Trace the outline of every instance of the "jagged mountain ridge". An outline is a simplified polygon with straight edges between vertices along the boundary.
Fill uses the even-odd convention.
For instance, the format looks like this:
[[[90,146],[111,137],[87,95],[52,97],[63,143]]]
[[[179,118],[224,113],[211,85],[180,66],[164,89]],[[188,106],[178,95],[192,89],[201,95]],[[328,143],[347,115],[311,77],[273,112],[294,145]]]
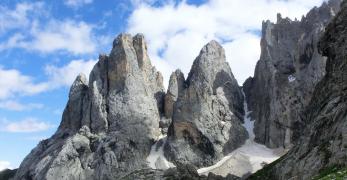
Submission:
[[[186,81],[176,83],[179,84],[185,84],[185,88],[178,88],[178,96],[173,108],[172,122],[169,128],[168,135],[168,140],[165,146],[165,156],[172,161],[178,161],[181,163],[191,163],[199,167],[209,166],[215,163],[224,156],[243,144],[247,138],[247,132],[241,124],[244,112],[243,107],[243,96],[236,80],[233,75],[229,66],[226,61],[224,49],[215,41],[211,41],[201,49],[200,55],[196,58]]]
[[[254,77],[247,79],[243,86],[247,99],[249,107],[252,112],[252,117],[255,121],[255,127],[254,129],[256,142],[263,144],[271,148],[285,147],[289,149],[298,139],[305,126],[303,119],[303,110],[309,103],[316,85],[324,76],[325,70],[326,58],[319,54],[317,46],[320,37],[324,31],[325,27],[339,10],[339,5],[342,0],[331,0],[323,3],[320,7],[316,7],[311,10],[299,21],[295,20],[293,21],[288,18],[282,18],[279,13],[276,24],[267,21],[263,22],[261,45],[261,56],[256,66]]]
[[[341,10],[330,24],[327,26],[326,31],[320,40],[318,47],[323,56],[327,56],[326,75],[318,84],[313,93],[313,97],[305,111],[305,120],[307,127],[296,145],[284,156],[274,163],[259,172],[252,177],[256,179],[310,179],[315,176],[322,177],[331,173],[335,173],[340,169],[346,169],[347,165],[347,71],[347,1],[343,0]],[[345,180],[346,176],[340,178]]]
[[[121,34],[115,40],[110,55],[102,55],[90,75],[89,83],[83,75],[78,76],[70,89],[69,98],[59,129],[50,139],[41,142],[26,158],[16,174],[15,179],[149,179],[224,179],[210,173],[208,177],[197,174],[195,167],[186,163],[200,167],[213,164],[223,156],[241,145],[247,137],[247,133],[241,125],[244,112],[242,92],[225,61],[224,49],[213,40],[205,46],[193,64],[191,72],[187,78],[178,70],[172,74],[168,91],[164,96],[161,76],[150,63],[146,50],[146,45],[142,35],[131,36],[126,34]],[[344,143],[345,127],[345,91],[346,73],[344,61],[333,61],[345,58],[345,38],[336,39],[335,35],[344,37],[345,15],[339,15],[340,19],[328,27],[328,34],[321,41],[321,48],[325,55],[329,56],[327,67],[327,74],[314,92],[314,97],[305,113],[309,116],[301,119],[307,126],[303,127],[304,135],[288,154],[276,162],[275,166],[266,166],[270,177],[276,179],[285,179],[298,174],[305,179],[317,174],[319,170],[334,165],[345,166],[345,151],[340,150]],[[146,159],[155,141],[167,133],[168,138],[165,147],[166,158],[176,164],[177,168],[166,170],[150,170]],[[280,70],[287,71],[286,62],[278,62]],[[319,33],[307,39],[316,41]],[[326,123],[326,116],[332,117],[333,121]],[[228,179],[239,179],[229,174]],[[310,44],[316,53],[315,43]],[[325,152],[331,150],[329,158]],[[323,135],[317,136],[316,130]],[[327,128],[330,133],[324,135]],[[317,170],[311,171],[312,166]],[[279,144],[284,143],[281,138]],[[338,108],[334,109],[335,104]]]
[[[62,117],[62,121],[56,133],[50,138],[41,142],[23,161],[16,174],[15,179],[117,179],[133,171],[149,168],[147,157],[151,150],[152,145],[166,132],[169,125],[168,141],[165,145],[166,149],[174,146],[179,149],[166,154],[169,160],[176,164],[185,163],[194,164],[198,166],[211,165],[222,157],[223,153],[227,153],[241,145],[247,137],[247,132],[241,125],[243,110],[243,97],[239,86],[231,72],[230,67],[226,62],[223,48],[217,42],[212,41],[205,46],[197,59],[187,80],[184,79],[184,75],[178,70],[173,75],[167,94],[163,93],[162,76],[151,64],[150,60],[147,54],[147,47],[143,36],[139,34],[133,37],[128,34],[120,34],[114,41],[110,55],[100,55],[99,60],[90,73],[89,82],[83,74],[78,76],[71,87],[68,101]],[[178,124],[185,121],[191,125],[189,129],[180,130]],[[195,159],[190,156],[180,156],[184,148],[186,152],[196,153]],[[190,117],[191,113],[196,113],[187,107],[202,108],[196,111],[197,117]],[[205,115],[216,121],[211,124]],[[188,143],[186,144],[175,144],[177,140]],[[173,121],[168,120],[160,117],[166,116],[170,119],[171,114]],[[203,114],[205,110],[211,110],[210,114]],[[178,112],[188,110],[186,114]],[[209,151],[205,151],[204,147],[209,147]],[[200,80],[207,80],[201,85]],[[202,124],[200,118],[205,118]],[[187,122],[187,116],[191,118]],[[216,136],[211,132],[217,132]],[[194,141],[190,141],[193,137]]]
[[[115,179],[130,171],[147,167],[146,158],[154,141],[160,135],[159,126],[161,103],[158,99],[158,94],[163,94],[162,77],[151,65],[146,53],[146,46],[142,35],[131,36],[126,34],[121,34],[115,39],[110,56],[102,55],[90,74],[89,84],[84,75],[78,75],[70,90],[69,99],[63,114],[62,122],[57,131],[51,138],[43,141],[24,159],[16,174],[15,179]]]

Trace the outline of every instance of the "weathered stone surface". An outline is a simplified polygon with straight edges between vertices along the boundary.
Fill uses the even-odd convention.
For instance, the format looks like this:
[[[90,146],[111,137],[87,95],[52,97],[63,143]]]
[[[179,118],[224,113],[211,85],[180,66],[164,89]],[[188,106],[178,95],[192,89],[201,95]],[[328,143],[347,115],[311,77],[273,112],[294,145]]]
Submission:
[[[78,76],[71,88],[67,105],[62,118],[62,122],[57,132],[49,139],[41,142],[25,159],[16,173],[15,179],[116,179],[129,172],[148,167],[146,160],[154,141],[159,135],[159,123],[160,115],[159,111],[163,105],[163,92],[162,77],[151,64],[146,52],[146,46],[142,35],[131,36],[127,34],[121,34],[115,39],[112,50],[109,56],[101,55],[98,62],[91,72],[88,85],[84,75]]]
[[[164,107],[165,117],[169,119],[170,118],[172,118],[173,113],[174,103],[176,102],[180,92],[181,93],[182,93],[184,88],[185,88],[185,78],[183,73],[178,69],[179,70],[177,70],[171,74],[169,82],[169,84],[167,92],[165,96],[165,105]]]
[[[266,175],[267,178],[278,179],[310,179],[324,170],[334,167],[347,167],[347,1],[345,0],[342,5],[342,9],[337,15],[331,23],[327,26],[326,31],[320,41],[319,48],[323,55],[328,57],[326,68],[326,74],[323,79],[319,82],[315,89],[311,100],[305,111],[304,121],[307,125],[302,136],[296,145],[283,157],[275,163],[270,165],[266,170],[263,170],[262,175]]]
[[[159,125],[162,130],[162,134],[167,134],[168,129],[170,124],[171,124],[172,120],[173,111],[175,102],[176,102],[179,95],[181,93],[185,87],[185,78],[183,73],[178,69],[176,71],[171,74],[167,91],[164,98],[164,114],[163,119],[162,117]]]
[[[221,158],[244,143],[247,137],[247,133],[242,125],[243,103],[243,95],[234,77],[228,64],[225,59],[224,49],[215,41],[211,41],[201,50],[200,54],[195,60],[186,82],[186,88],[179,94],[173,110],[172,123],[170,126],[168,134],[168,140],[165,146],[165,155],[170,161],[185,163],[191,163],[199,167],[211,165]]]
[[[197,173],[197,169],[194,166],[185,164],[182,164],[176,168],[172,168],[165,171],[162,170],[144,169],[132,172],[121,178],[121,180],[135,180],[133,179],[140,180],[240,180],[241,178],[234,176],[230,174],[228,176],[224,177],[219,176],[211,173],[207,176],[201,176]]]
[[[261,56],[256,66],[254,78],[248,79],[244,85],[244,90],[247,97],[248,104],[252,112],[252,118],[255,119],[255,127],[254,131],[256,136],[255,140],[271,148],[282,147],[290,148],[298,139],[306,123],[302,119],[302,111],[308,104],[312,96],[314,87],[324,77],[326,59],[319,54],[317,48],[317,43],[327,24],[339,9],[339,4],[342,0],[330,0],[328,3],[324,2],[322,6],[318,8],[314,8],[300,21],[293,21],[287,18],[283,19],[279,13],[276,25],[269,21],[263,22],[263,27],[261,45]]]

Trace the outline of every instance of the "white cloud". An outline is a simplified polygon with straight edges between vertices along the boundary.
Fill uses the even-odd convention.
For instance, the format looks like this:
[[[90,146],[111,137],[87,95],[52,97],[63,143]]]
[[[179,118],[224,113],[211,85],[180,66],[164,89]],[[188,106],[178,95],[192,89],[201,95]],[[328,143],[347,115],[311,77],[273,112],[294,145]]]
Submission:
[[[93,0],[66,0],[64,1],[65,5],[66,5],[70,7],[74,7],[75,8],[80,7],[86,4],[89,4],[93,2]]]
[[[49,129],[54,127],[54,125],[48,123],[43,121],[40,121],[35,118],[27,118],[25,119],[20,121],[12,122],[7,120],[3,120],[1,123],[0,121],[1,125],[0,130],[5,132],[20,133],[25,133],[36,132],[45,131]]]
[[[29,3],[25,2],[23,3],[18,3],[15,7],[14,9],[10,9],[4,6],[0,6],[0,34],[12,29],[21,28],[29,26],[31,24],[30,15],[36,14],[42,11],[43,9],[43,3],[38,3],[40,2],[34,3]]]
[[[0,99],[5,99],[10,98],[16,95],[31,95],[43,92],[49,89],[49,85],[46,83],[34,83],[34,82],[32,77],[21,74],[18,70],[12,69],[4,69],[0,66],[0,75],[1,79],[0,84]]]
[[[0,76],[2,79],[0,82],[0,100],[0,108],[10,110],[20,111],[25,110],[35,109],[42,108],[42,104],[36,104],[32,103],[26,104],[22,104],[9,99],[19,96],[25,96],[38,94],[44,92],[58,88],[63,87],[70,87],[73,82],[79,73],[84,73],[88,77],[97,60],[72,60],[67,64],[63,66],[58,67],[53,65],[47,65],[45,68],[45,72],[48,80],[36,83],[34,80],[34,78],[23,74],[19,71],[15,69],[3,69],[0,65]]]
[[[74,60],[65,66],[59,67],[51,65],[46,66],[45,70],[50,79],[49,81],[50,81],[51,86],[57,87],[66,86],[71,86],[71,85],[78,75],[78,74],[82,73],[86,75],[88,77],[97,60]]]
[[[37,25],[34,25],[29,32],[29,34],[16,33],[14,34],[4,42],[0,43],[0,51],[6,50],[12,48],[21,48],[32,51],[37,51],[43,53],[52,53],[58,51],[64,51],[72,53],[76,55],[82,54],[86,54],[95,53],[96,47],[99,42],[103,45],[106,38],[108,40],[106,36],[101,36],[98,39],[93,33],[93,25],[88,24],[84,22],[78,22],[70,20],[59,21],[55,20],[51,20],[50,22],[46,24],[44,28]]]
[[[91,53],[95,52],[96,48],[96,43],[93,37],[92,30],[92,26],[84,22],[77,22],[69,20],[63,21],[52,21],[46,25],[46,28],[42,29],[37,29],[33,30],[34,41],[29,42],[27,47],[42,52],[52,52],[61,50],[65,50],[72,53],[77,54]]]
[[[4,101],[0,101],[0,109],[3,109],[15,111],[22,111],[36,109],[41,109],[45,106],[43,104],[35,103],[30,103],[26,104],[20,103],[16,101],[11,100],[8,100]]]
[[[244,34],[240,34],[239,37],[231,42],[224,43],[223,45],[226,50],[226,57],[229,61],[230,66],[234,73],[240,81],[239,82],[239,83],[243,83],[242,79],[243,80],[247,79],[249,76],[253,76],[253,73],[255,66],[256,61],[259,59],[260,54],[260,50],[259,46],[260,42],[260,38],[256,35],[248,33]]]
[[[7,169],[12,169],[10,162],[6,161],[0,161],[0,171]]]
[[[0,51],[2,51],[14,48],[21,48],[30,51],[37,51],[43,53],[51,53],[59,51],[63,51],[71,53],[75,55],[96,53],[97,47],[105,45],[103,44],[97,46],[98,44],[103,42],[106,36],[97,36],[94,31],[97,29],[97,25],[90,24],[83,21],[79,21],[70,19],[54,19],[47,10],[48,7],[43,2],[37,3],[31,3],[27,2],[25,3],[18,3],[13,9],[9,9],[8,7],[0,5],[0,37],[6,35],[0,43]],[[93,0],[69,0],[65,2],[70,5],[79,5],[82,3],[91,3]]]
[[[132,13],[128,21],[128,31],[134,34],[139,32],[144,33],[148,42],[149,54],[157,68],[162,72],[167,72],[164,74],[165,82],[168,81],[170,73],[165,71],[169,69],[172,71],[177,68],[182,69],[185,74],[187,74],[193,61],[198,54],[203,45],[213,39],[222,43],[226,51],[227,59],[238,82],[241,83],[249,76],[253,75],[255,65],[260,55],[260,37],[252,32],[261,30],[261,21],[269,19],[276,22],[277,12],[281,12],[283,17],[299,18],[315,5],[320,5],[323,0],[309,0],[305,1],[295,0],[290,1],[274,0],[210,0],[199,6],[188,4],[185,0],[176,4],[171,1],[161,6],[152,6],[142,2]]]

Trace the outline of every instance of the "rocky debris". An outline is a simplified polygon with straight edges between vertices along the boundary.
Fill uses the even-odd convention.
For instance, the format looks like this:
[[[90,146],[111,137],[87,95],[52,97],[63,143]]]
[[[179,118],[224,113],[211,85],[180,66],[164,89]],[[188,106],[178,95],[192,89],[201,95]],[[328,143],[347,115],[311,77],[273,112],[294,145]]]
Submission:
[[[115,40],[110,55],[101,55],[98,62],[91,72],[88,84],[84,75],[78,76],[72,86],[70,91],[68,103],[63,113],[62,122],[57,131],[51,138],[40,142],[38,146],[25,158],[16,174],[15,179],[80,179],[116,179],[129,172],[139,169],[148,168],[146,160],[152,145],[160,134],[159,128],[160,110],[163,106],[163,93],[162,77],[150,63],[147,53],[146,45],[142,35],[131,36],[127,34],[121,34]]]
[[[165,171],[161,170],[148,169],[144,169],[132,172],[121,178],[119,179],[124,180],[134,180],[132,179],[141,180],[238,180],[241,178],[232,175],[230,174],[226,177],[222,177],[211,173],[207,176],[199,176],[195,167],[191,165],[187,164],[182,164],[175,168],[171,168]]]
[[[228,64],[225,59],[224,49],[215,41],[212,41],[204,46],[199,55],[194,62],[191,70],[185,83],[186,87],[179,94],[173,110],[172,122],[169,128],[167,143],[164,148],[165,157],[171,162],[184,164],[191,163],[198,167],[209,166],[215,163],[225,155],[242,145],[248,137],[247,132],[241,123],[244,112],[243,107],[243,95],[234,77]]]
[[[313,89],[324,76],[326,59],[318,53],[317,45],[319,38],[324,31],[324,28],[339,10],[339,4],[342,0],[331,0],[328,2],[324,2],[321,7],[312,9],[301,21],[293,21],[287,18],[282,18],[279,13],[276,24],[269,21],[263,22],[261,46],[261,56],[256,66],[254,78],[248,79],[244,84],[244,89],[250,109],[252,112],[252,119],[255,119],[255,127],[254,131],[256,136],[255,140],[271,148],[283,147],[290,148],[299,138],[305,126],[302,115],[302,111],[309,103],[313,94]]]
[[[231,153],[225,156],[219,161],[215,164],[211,166],[198,169],[199,174],[205,174],[211,173],[225,177],[229,174],[232,174],[236,176],[241,177],[244,179],[250,175],[250,174],[254,173],[260,169],[262,169],[265,163],[270,163],[274,161],[284,154],[283,149],[270,149],[263,145],[254,142],[254,135],[253,131],[254,123],[249,116],[250,112],[247,106],[246,99],[244,102],[244,107],[245,113],[244,118],[244,122],[243,126],[247,129],[249,135],[249,139],[246,140],[245,144],[231,152]]]
[[[286,155],[259,172],[252,177],[262,179],[266,178],[279,179],[310,179],[318,174],[329,172],[329,170],[343,168],[347,167],[347,1],[345,0],[341,6],[341,10],[336,16],[332,22],[327,26],[326,31],[320,40],[319,45],[320,52],[327,57],[326,74],[323,79],[319,82],[315,89],[311,100],[305,111],[304,121],[307,125],[302,136],[298,142]]]

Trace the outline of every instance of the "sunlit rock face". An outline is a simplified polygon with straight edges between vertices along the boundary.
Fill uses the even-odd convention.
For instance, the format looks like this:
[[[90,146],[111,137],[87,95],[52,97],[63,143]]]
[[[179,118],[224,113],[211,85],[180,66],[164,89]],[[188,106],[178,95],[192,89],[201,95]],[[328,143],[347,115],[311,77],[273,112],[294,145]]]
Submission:
[[[164,148],[166,158],[174,162],[190,163],[200,167],[211,165],[224,156],[244,143],[248,136],[246,130],[242,125],[243,107],[243,96],[241,90],[238,85],[225,58],[224,50],[216,41],[212,41],[204,46],[199,55],[194,62],[192,68],[184,85],[184,89],[179,90],[177,100],[173,106],[172,122],[169,128],[168,135],[168,140]]]
[[[324,2],[321,7],[314,8],[304,17],[299,21],[293,21],[287,18],[283,19],[279,13],[276,25],[269,21],[263,22],[263,26],[261,44],[261,56],[256,66],[254,77],[247,80],[244,84],[244,90],[247,97],[248,104],[252,113],[252,117],[255,121],[255,141],[272,148],[283,147],[290,148],[299,138],[306,124],[303,120],[303,111],[310,101],[312,97],[314,88],[317,84],[325,75],[326,58],[318,53],[317,45],[320,37],[324,31],[326,26],[339,10],[339,5],[342,0],[331,0],[328,2]]]
[[[146,160],[154,140],[158,138],[160,133],[159,129],[160,111],[163,107],[163,93],[162,76],[151,64],[147,54],[147,48],[142,35],[131,36],[127,34],[121,34],[115,40],[110,55],[101,55],[90,75],[88,83],[84,75],[79,75],[71,87],[68,103],[64,111],[61,123],[56,133],[50,138],[41,142],[23,161],[14,179],[116,179],[127,173],[137,169],[148,168]]]
[[[338,169],[347,167],[347,0],[341,6],[341,10],[336,16],[332,22],[327,26],[326,31],[320,40],[319,45],[319,49],[322,54],[327,57],[326,74],[322,80],[317,85],[315,89],[311,100],[305,111],[304,121],[307,125],[297,144],[292,148],[293,149],[278,161],[263,170],[262,175],[266,175],[266,179],[310,179],[320,173],[325,172],[331,172],[332,168]]]

